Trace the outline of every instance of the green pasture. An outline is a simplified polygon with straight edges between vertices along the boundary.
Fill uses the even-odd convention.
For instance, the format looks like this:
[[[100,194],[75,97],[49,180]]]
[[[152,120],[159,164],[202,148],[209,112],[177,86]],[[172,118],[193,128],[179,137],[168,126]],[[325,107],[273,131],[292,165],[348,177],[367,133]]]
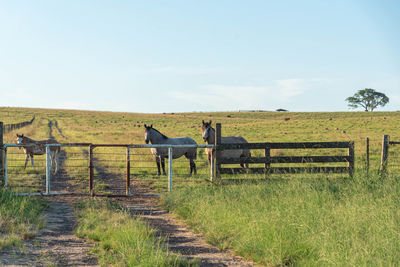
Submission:
[[[400,208],[400,191],[399,176],[389,176],[384,179],[377,175],[371,176],[367,180],[365,174],[357,172],[352,180],[344,179],[325,179],[324,175],[316,179],[292,179],[270,180],[255,184],[228,185],[222,186],[204,185],[178,190],[164,196],[163,202],[171,212],[178,214],[194,229],[204,235],[208,241],[222,249],[229,249],[246,258],[267,266],[282,266],[286,265],[303,266],[396,266],[400,260]]]
[[[0,108],[0,120],[6,123],[15,123],[37,117],[33,124],[21,129],[5,134],[4,143],[15,142],[15,133],[22,133],[35,139],[43,139],[52,136],[60,142],[80,142],[126,144],[144,144],[144,123],[149,124],[169,137],[189,136],[202,145],[201,128],[202,120],[222,123],[222,136],[241,135],[250,142],[292,142],[355,141],[355,176],[351,179],[348,175],[316,174],[274,175],[268,180],[261,179],[253,183],[229,184],[211,184],[204,181],[210,176],[204,149],[200,151],[196,162],[199,174],[193,177],[188,177],[189,167],[185,158],[174,162],[174,192],[163,195],[163,202],[166,207],[186,220],[195,230],[204,235],[209,242],[264,265],[337,266],[394,266],[399,262],[400,244],[399,232],[400,226],[399,200],[400,147],[391,147],[389,159],[389,173],[386,177],[378,174],[380,159],[382,136],[387,133],[393,141],[400,141],[400,112],[322,112],[318,113],[238,112],[144,114],[12,108]],[[147,149],[133,150],[131,172],[133,179],[142,179],[155,191],[164,192],[167,185],[166,176],[156,176],[156,165]],[[123,184],[126,152],[108,149],[95,150],[96,163],[95,176],[117,177]],[[78,183],[82,191],[87,190],[87,161],[83,147],[76,150],[77,158],[65,157],[64,170],[70,177],[79,177],[70,183]],[[274,150],[271,155],[321,155],[325,153],[344,155],[346,150]],[[370,173],[366,172],[366,137],[370,138]],[[102,180],[95,190],[109,191],[107,180]],[[17,172],[28,176],[30,171],[21,169],[21,162]],[[263,151],[252,150],[253,155],[262,156]],[[65,166],[84,166],[82,170]],[[245,176],[228,176],[235,179]],[[68,155],[74,154],[65,149]]]

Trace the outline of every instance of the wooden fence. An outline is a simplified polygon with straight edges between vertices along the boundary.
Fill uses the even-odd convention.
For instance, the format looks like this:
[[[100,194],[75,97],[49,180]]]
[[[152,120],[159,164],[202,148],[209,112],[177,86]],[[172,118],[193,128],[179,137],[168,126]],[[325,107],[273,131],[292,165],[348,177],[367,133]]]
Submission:
[[[35,119],[35,117],[34,117],[29,121],[28,121],[12,124],[4,124],[3,127],[3,132],[6,133],[15,130],[19,129],[28,125],[32,124]]]
[[[301,142],[279,143],[273,143],[269,142],[259,143],[227,144],[221,143],[221,124],[216,123],[216,156],[215,160],[216,172],[217,177],[221,174],[257,173],[263,173],[266,175],[273,173],[298,173],[302,172],[319,173],[349,173],[350,176],[353,176],[354,170],[354,141],[342,142]],[[308,156],[271,156],[271,150],[278,149],[338,149],[336,148],[347,149],[348,151],[347,155]],[[260,149],[264,150],[264,157],[230,158],[221,158],[221,151],[233,149]],[[312,163],[337,163],[339,162],[346,163],[346,167],[329,166],[305,167],[301,166],[291,167],[276,167],[270,165],[274,164],[282,164],[293,163],[301,165]],[[221,166],[224,164],[264,164],[264,167],[250,168],[225,168]]]

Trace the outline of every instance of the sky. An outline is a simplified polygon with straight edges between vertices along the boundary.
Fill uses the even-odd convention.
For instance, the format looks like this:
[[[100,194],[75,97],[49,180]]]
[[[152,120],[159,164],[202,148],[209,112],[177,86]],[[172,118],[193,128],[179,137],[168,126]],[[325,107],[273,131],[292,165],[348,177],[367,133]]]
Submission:
[[[387,95],[390,101],[386,106],[377,110],[400,111],[400,1],[370,0],[323,1],[313,0],[289,1],[248,0],[158,1],[6,1],[0,0],[0,106],[54,108],[149,113],[207,111],[274,110],[281,108],[291,111],[349,111],[346,98],[365,88],[372,88]]]

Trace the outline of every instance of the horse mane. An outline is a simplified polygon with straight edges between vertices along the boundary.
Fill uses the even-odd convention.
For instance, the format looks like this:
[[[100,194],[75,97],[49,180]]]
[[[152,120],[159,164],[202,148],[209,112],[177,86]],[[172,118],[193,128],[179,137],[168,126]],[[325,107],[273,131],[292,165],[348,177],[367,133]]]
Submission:
[[[168,139],[168,137],[160,132],[156,129],[154,128],[150,128],[152,129],[160,134],[164,139]]]

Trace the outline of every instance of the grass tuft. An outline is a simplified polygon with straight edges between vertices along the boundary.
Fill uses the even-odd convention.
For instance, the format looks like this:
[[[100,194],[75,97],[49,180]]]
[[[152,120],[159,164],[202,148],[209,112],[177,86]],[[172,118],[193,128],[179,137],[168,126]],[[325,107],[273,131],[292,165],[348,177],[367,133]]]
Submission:
[[[48,206],[45,201],[37,197],[17,196],[13,193],[8,192],[0,188],[0,249],[8,248],[13,246],[22,248],[22,239],[32,239],[37,236],[39,229],[43,228],[46,223],[41,215],[41,212]]]

